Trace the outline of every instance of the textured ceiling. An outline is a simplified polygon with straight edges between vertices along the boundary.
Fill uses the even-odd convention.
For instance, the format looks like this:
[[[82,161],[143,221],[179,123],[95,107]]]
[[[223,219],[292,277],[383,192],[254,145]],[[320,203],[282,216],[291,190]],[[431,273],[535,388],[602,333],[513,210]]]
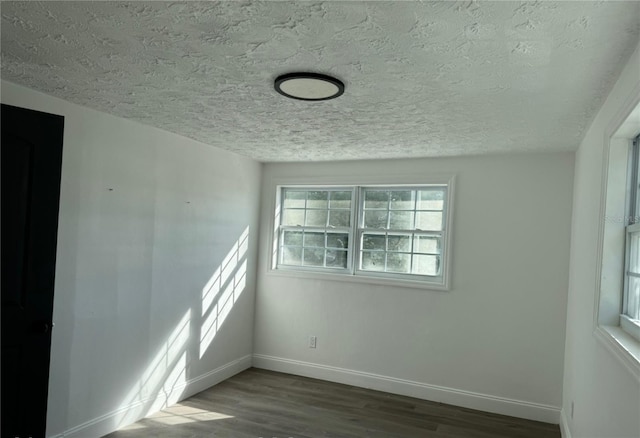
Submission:
[[[640,2],[335,2],[2,2],[2,78],[92,108],[152,125],[263,161],[294,161],[433,156],[574,149],[639,38]],[[345,94],[334,101],[310,102],[288,100],[273,90],[273,79],[281,73],[304,70],[333,74],[347,84]]]

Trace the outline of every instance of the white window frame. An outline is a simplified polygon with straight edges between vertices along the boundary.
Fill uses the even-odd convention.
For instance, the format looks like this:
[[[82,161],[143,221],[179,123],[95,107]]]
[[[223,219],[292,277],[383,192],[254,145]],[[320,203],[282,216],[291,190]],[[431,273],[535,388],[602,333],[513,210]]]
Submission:
[[[605,131],[602,161],[602,181],[601,185],[597,258],[596,267],[596,284],[593,323],[593,336],[640,382],[640,341],[624,329],[630,327],[623,315],[626,297],[625,288],[627,265],[626,245],[627,234],[629,221],[630,184],[628,178],[633,139],[640,134],[640,83],[608,125]]]
[[[336,272],[349,273],[352,269],[353,257],[352,252],[354,235],[353,234],[353,226],[345,227],[331,228],[327,223],[326,227],[301,225],[296,226],[278,224],[278,248],[276,266],[281,269],[307,270],[313,272]],[[343,268],[309,266],[299,265],[301,266],[283,264],[283,255],[280,251],[284,244],[283,240],[285,231],[300,231],[304,233],[308,230],[314,232],[323,232],[327,234],[329,230],[343,234],[348,234],[348,240],[350,243],[347,249],[347,266]],[[281,197],[285,190],[315,191],[324,191],[333,192],[342,191],[351,193],[350,224],[353,224],[356,219],[355,214],[354,205],[356,201],[356,191],[354,187],[346,186],[342,187],[338,186],[297,186],[284,186],[278,187],[278,197]],[[311,208],[307,208],[305,204],[304,213],[317,209]],[[329,204],[326,211],[332,211]],[[301,248],[305,249],[304,241]]]
[[[388,176],[383,179],[379,177],[351,177],[343,178],[336,182],[336,178],[306,177],[273,178],[269,184],[274,195],[272,209],[274,213],[271,218],[271,241],[267,271],[269,275],[363,283],[435,290],[451,290],[452,232],[455,176],[451,174],[444,174],[427,176],[406,174],[401,176]],[[360,187],[416,188],[426,186],[446,186],[443,216],[443,236],[441,246],[441,270],[439,276],[421,276],[409,274],[374,273],[370,271],[356,270],[358,256],[355,244],[359,235]],[[281,197],[283,188],[299,188],[304,190],[343,189],[348,187],[356,188],[351,221],[353,231],[350,235],[349,261],[348,269],[339,271],[332,269],[278,265],[280,238],[280,219],[282,201]]]
[[[404,279],[408,279],[416,281],[424,281],[429,283],[442,284],[442,271],[444,270],[443,261],[446,260],[447,212],[447,186],[443,184],[431,184],[427,185],[411,186],[401,185],[383,186],[371,185],[358,187],[359,196],[358,209],[357,213],[358,217],[358,221],[356,225],[356,240],[357,246],[354,252],[354,259],[355,275],[365,275],[375,277]],[[421,230],[414,227],[407,229],[395,229],[391,228],[381,229],[367,228],[364,224],[365,200],[364,194],[367,189],[382,190],[415,190],[428,189],[429,187],[443,189],[444,193],[444,200],[442,212],[442,227],[440,231]],[[362,261],[361,254],[366,251],[363,247],[363,234],[372,234],[397,235],[412,235],[411,244],[413,247],[413,237],[417,235],[427,236],[431,235],[436,236],[440,239],[440,253],[438,254],[440,261],[440,272],[436,275],[425,275],[374,271],[362,269],[360,266]],[[406,254],[411,254],[411,258],[420,254],[412,250]],[[414,215],[419,211],[416,204],[413,210],[405,210],[408,211],[413,211]],[[393,211],[389,204],[387,211]],[[384,252],[388,254],[389,250]]]

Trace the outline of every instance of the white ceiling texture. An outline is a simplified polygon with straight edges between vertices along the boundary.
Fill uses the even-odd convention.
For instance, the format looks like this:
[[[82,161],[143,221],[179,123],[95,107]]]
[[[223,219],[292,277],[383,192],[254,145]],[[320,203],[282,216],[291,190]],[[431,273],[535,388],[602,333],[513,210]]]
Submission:
[[[1,78],[78,104],[154,126],[262,161],[299,161],[442,156],[510,152],[574,150],[640,37],[640,1],[563,1],[516,2],[506,1],[424,2],[374,1],[276,2],[230,1],[214,2],[1,2]],[[282,73],[306,70],[334,75],[346,84],[344,95],[332,101],[310,102],[289,100],[274,91],[273,80]]]

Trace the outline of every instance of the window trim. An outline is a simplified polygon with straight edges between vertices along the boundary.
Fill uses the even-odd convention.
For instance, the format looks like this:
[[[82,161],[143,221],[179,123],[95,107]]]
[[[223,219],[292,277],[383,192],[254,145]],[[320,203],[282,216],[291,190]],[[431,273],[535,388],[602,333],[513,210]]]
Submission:
[[[265,189],[269,190],[271,202],[269,223],[270,237],[269,253],[267,259],[266,274],[272,276],[292,277],[299,278],[361,283],[422,289],[440,291],[447,291],[451,289],[452,256],[455,180],[455,175],[449,173],[428,175],[408,173],[399,175],[390,175],[382,177],[370,176],[327,177],[315,176],[308,176],[272,178]],[[426,185],[441,185],[446,186],[446,214],[443,222],[446,233],[446,238],[442,248],[443,256],[442,260],[443,264],[441,279],[438,283],[422,279],[406,278],[410,275],[402,275],[401,279],[386,274],[383,276],[373,275],[368,271],[355,275],[355,251],[351,251],[351,262],[354,269],[350,272],[327,272],[324,268],[320,270],[311,268],[297,267],[290,269],[277,268],[277,262],[279,238],[278,234],[282,187],[295,188],[328,187],[326,188],[356,187],[356,197],[359,196],[357,188],[365,186],[370,187],[378,186],[383,187],[414,187]],[[354,208],[352,214],[356,215],[357,220],[358,208]]]
[[[612,289],[608,279],[605,285],[605,278],[615,278],[616,274],[620,276],[620,281],[624,283],[623,270],[625,266],[624,243],[620,246],[619,255],[604,254],[604,249],[612,244],[605,236],[607,228],[607,219],[617,222],[618,218],[627,214],[627,210],[609,210],[607,203],[610,183],[616,178],[610,172],[612,151],[620,147],[625,143],[629,146],[639,131],[637,116],[640,111],[640,83],[630,93],[629,97],[612,118],[605,129],[603,140],[599,216],[597,244],[593,320],[593,336],[604,347],[640,382],[640,342],[621,329],[619,315],[622,308],[623,286]],[[615,272],[611,270],[618,257],[621,261],[620,270]],[[618,318],[613,319],[617,312]]]
[[[364,233],[377,233],[392,234],[396,233],[418,235],[439,234],[441,239],[440,258],[443,272],[446,264],[446,246],[446,241],[449,234],[446,221],[448,211],[447,198],[448,186],[444,183],[440,184],[404,185],[366,185],[355,187],[358,193],[357,216],[357,222],[354,228],[356,242],[358,242],[358,247],[353,256],[353,267],[354,275],[364,275],[385,278],[410,279],[410,280],[437,284],[442,284],[442,272],[437,275],[426,275],[386,272],[380,272],[364,270],[360,268],[358,262],[360,259],[359,253],[363,252],[362,243],[362,237]],[[442,211],[443,218],[441,231],[434,231],[414,229],[382,229],[378,230],[365,227],[364,222],[364,194],[367,189],[394,190],[399,188],[409,190],[419,190],[430,186],[443,188],[445,196],[445,200]],[[427,210],[415,210],[406,210],[415,212]]]
[[[301,270],[313,272],[324,272],[347,273],[351,272],[353,260],[352,253],[352,245],[347,248],[347,268],[330,268],[325,266],[321,267],[307,266],[285,265],[278,269],[297,270]],[[352,195],[350,213],[350,223],[353,223],[355,216],[353,205],[357,190],[351,186],[318,186],[318,188],[328,191],[351,191]],[[283,230],[298,230],[303,231],[308,230],[328,232],[328,226],[323,227],[315,226],[282,226],[276,223],[278,231]],[[278,190],[278,197],[281,197],[285,189],[304,189],[308,190],[312,186],[303,186],[297,185],[295,186],[278,186],[276,190]],[[342,227],[334,229],[336,232],[340,231],[349,235],[349,241],[353,241],[353,226],[348,227]],[[278,243],[278,251],[276,255],[275,266],[279,264],[280,255],[279,248],[285,245],[280,243],[281,233],[278,233],[277,239]],[[320,210],[315,208],[308,209],[305,206],[304,210]],[[330,205],[327,205],[327,211],[331,210]],[[304,242],[302,247],[304,249]]]

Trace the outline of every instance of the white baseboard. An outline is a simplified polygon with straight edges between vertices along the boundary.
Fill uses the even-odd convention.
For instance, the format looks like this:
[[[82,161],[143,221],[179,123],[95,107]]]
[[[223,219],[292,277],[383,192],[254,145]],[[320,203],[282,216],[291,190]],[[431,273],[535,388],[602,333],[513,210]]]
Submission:
[[[253,367],[319,379],[366,388],[448,404],[467,408],[554,424],[558,424],[560,420],[560,407],[471,392],[452,388],[438,386],[386,376],[335,367],[288,359],[258,354],[253,354]]]
[[[560,429],[562,438],[572,438],[565,411],[564,409],[561,410],[560,419]]]
[[[156,402],[171,396],[165,393],[157,398],[150,398],[133,403],[127,406],[122,407],[86,422],[71,428],[60,434],[49,437],[51,438],[85,438],[91,436],[103,436],[153,413],[141,408],[152,405]],[[252,366],[252,355],[246,355],[202,375],[198,376],[172,388],[173,392],[182,400],[221,382]],[[142,414],[130,418],[127,414],[136,411],[137,408]],[[126,418],[126,422],[122,422],[122,418]]]

